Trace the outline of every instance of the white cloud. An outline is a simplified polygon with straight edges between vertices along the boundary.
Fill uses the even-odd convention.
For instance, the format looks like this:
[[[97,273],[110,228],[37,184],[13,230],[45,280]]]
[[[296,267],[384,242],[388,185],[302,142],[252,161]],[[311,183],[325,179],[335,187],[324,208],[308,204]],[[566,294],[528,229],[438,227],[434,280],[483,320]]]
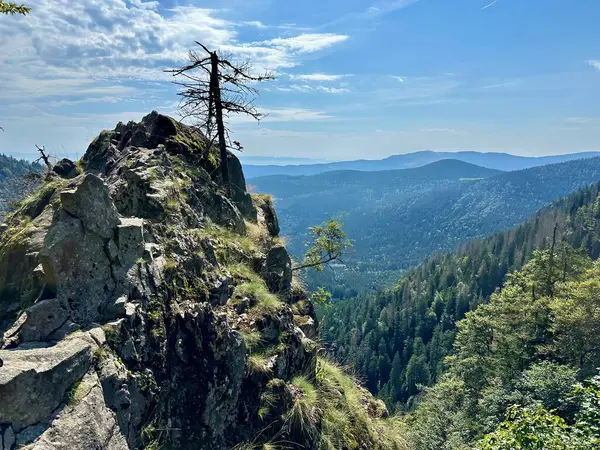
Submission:
[[[571,117],[566,119],[567,129],[572,130],[594,129],[596,130],[600,129],[600,117]]]
[[[261,42],[240,42],[237,30],[238,24],[220,18],[215,10],[189,6],[178,6],[165,13],[161,11],[156,1],[128,0],[31,0],[28,4],[34,11],[31,15],[0,21],[0,34],[3,42],[0,48],[0,82],[3,86],[2,98],[7,98],[6,91],[22,97],[50,95],[67,95],[70,87],[75,94],[97,95],[108,90],[112,80],[169,81],[169,76],[161,71],[165,68],[177,67],[187,60],[187,54],[196,39],[211,48],[216,48],[232,54],[234,58],[251,58],[257,70],[293,67],[300,63],[302,54],[317,52],[346,40],[349,36],[330,33],[301,33],[294,37],[277,38]],[[260,28],[264,26],[260,21],[245,23]],[[123,87],[113,86],[116,92]]]
[[[290,78],[302,80],[307,81],[335,81],[351,75],[328,74],[320,73],[314,73],[312,74],[289,74]]]
[[[33,78],[27,75],[23,75],[19,77],[11,77],[4,73],[0,73],[0,84],[7,87],[0,92],[0,99],[7,100],[14,100],[23,101],[24,96],[28,102],[49,97],[66,97],[100,95],[111,95],[116,96],[131,95],[137,92],[135,88],[129,87],[117,82],[112,83],[91,79],[71,77],[51,78]]]
[[[244,24],[244,25],[257,28],[258,29],[267,29],[268,27],[268,26],[259,21],[247,21],[242,23]]]
[[[420,132],[427,133],[441,133],[454,134],[456,135],[461,134],[465,134],[462,132],[454,129],[448,128],[424,128],[419,130]]]
[[[392,76],[390,77],[402,83],[404,83],[406,81],[405,78],[406,77],[398,76]]]
[[[338,94],[350,92],[348,88],[337,88],[326,86],[319,85],[317,86],[309,85],[305,84],[301,85],[297,84],[293,84],[287,87],[282,87],[276,88],[282,92],[294,92],[313,93],[317,92],[333,94]]]
[[[590,65],[590,66],[599,71],[600,71],[600,60],[590,60],[586,62]]]
[[[321,86],[317,86],[317,90],[326,93],[334,94],[338,94],[350,92],[350,90],[345,88],[336,88]]]
[[[158,1],[152,1],[134,0],[130,0],[133,5],[139,8],[144,9],[155,9],[159,7],[160,6]]]
[[[295,37],[285,38],[277,38],[261,43],[267,46],[272,46],[279,48],[287,49],[294,52],[305,53],[312,53],[332,46],[345,41],[350,37],[350,36],[330,33],[305,33]]]
[[[267,115],[259,121],[266,124],[278,122],[318,121],[332,118],[334,117],[323,111],[312,110],[310,109],[287,107],[276,107],[272,108],[261,108],[261,112]],[[239,123],[255,123],[256,121],[246,116],[232,116],[232,122]]]

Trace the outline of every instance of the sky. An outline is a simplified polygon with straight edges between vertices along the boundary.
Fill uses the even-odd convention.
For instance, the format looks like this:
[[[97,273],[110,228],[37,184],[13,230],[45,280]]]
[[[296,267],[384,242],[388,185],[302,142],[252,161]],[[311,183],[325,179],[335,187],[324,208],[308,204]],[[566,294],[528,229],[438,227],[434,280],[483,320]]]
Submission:
[[[28,17],[0,16],[0,127],[0,152],[30,159],[36,157],[35,145],[44,145],[56,157],[79,158],[101,129],[112,129],[118,121],[139,120],[153,109],[178,117],[178,89],[164,70],[184,65],[196,40],[230,55],[234,60],[251,60],[256,71],[271,70],[278,79],[257,86],[261,92],[255,103],[268,116],[259,123],[240,117],[231,117],[232,138],[241,142],[246,156],[277,156],[339,160],[382,157],[422,150],[455,151],[461,150],[498,151],[530,156],[600,150],[600,0],[213,0],[195,1],[173,0],[21,0],[33,9]]]

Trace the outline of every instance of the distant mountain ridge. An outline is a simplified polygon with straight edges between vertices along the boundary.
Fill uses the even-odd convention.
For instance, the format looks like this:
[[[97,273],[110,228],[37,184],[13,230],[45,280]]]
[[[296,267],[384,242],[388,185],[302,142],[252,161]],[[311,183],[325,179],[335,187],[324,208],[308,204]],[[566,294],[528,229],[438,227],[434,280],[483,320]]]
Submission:
[[[369,289],[381,285],[401,271],[422,261],[433,252],[453,249],[466,240],[508,229],[520,222],[541,207],[575,190],[600,180],[600,158],[589,158],[510,172],[501,172],[454,160],[443,160],[420,168],[378,172],[338,171],[309,176],[274,176],[255,178],[250,183],[258,191],[272,194],[275,198],[283,234],[289,236],[290,249],[297,256],[301,255],[308,237],[307,227],[323,222],[329,217],[344,212],[345,229],[354,241],[352,252],[344,260],[354,272],[345,274],[338,269],[335,280],[311,279],[307,280],[311,286],[324,286],[352,290]]]
[[[584,152],[569,154],[535,157],[529,157],[513,155],[506,153],[487,153],[471,151],[451,152],[420,151],[412,153],[399,155],[393,155],[381,160],[361,160],[334,162],[321,164],[269,165],[244,164],[244,172],[247,179],[271,175],[313,175],[321,173],[342,170],[374,171],[404,169],[420,167],[438,161],[446,159],[454,159],[488,168],[506,171],[521,170],[543,165],[559,163],[574,160],[600,156],[600,152]]]
[[[425,351],[423,363],[429,379],[423,384],[434,384],[445,370],[443,359],[450,354],[457,329],[456,323],[479,305],[488,301],[492,293],[503,286],[508,274],[523,267],[532,257],[534,250],[551,246],[553,233],[556,233],[556,242],[581,249],[595,260],[600,256],[600,182],[571,193],[541,209],[517,226],[482,239],[472,240],[460,246],[455,252],[435,254],[404,274],[394,289],[335,303],[327,314],[328,325],[323,335],[324,341],[335,342],[336,356],[345,363],[352,365],[371,391],[378,394],[391,404],[407,401],[413,393],[407,381],[411,378],[390,376],[392,360],[397,359],[403,369],[408,367],[415,350],[420,349],[412,344],[417,340]]]
[[[323,158],[285,157],[287,156],[254,156],[242,154],[238,158],[243,165],[255,165],[259,166],[272,165],[278,166],[291,165],[304,165],[327,164],[338,161],[334,161]]]

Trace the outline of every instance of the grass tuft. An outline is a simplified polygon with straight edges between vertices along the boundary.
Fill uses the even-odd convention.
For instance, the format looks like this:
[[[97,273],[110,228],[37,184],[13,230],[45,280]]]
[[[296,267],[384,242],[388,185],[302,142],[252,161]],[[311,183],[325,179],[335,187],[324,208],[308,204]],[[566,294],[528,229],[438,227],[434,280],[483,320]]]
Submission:
[[[262,335],[259,331],[255,330],[241,330],[240,333],[247,349],[251,351],[261,346],[264,341]]]
[[[237,286],[234,292],[234,297],[238,296],[245,297],[252,297],[256,299],[256,303],[251,309],[251,313],[254,315],[263,316],[278,311],[281,307],[283,303],[277,296],[269,291],[264,282],[257,277],[252,281],[247,282]]]
[[[265,252],[269,250],[272,244],[272,239],[266,227],[254,223],[249,221],[245,221],[246,224],[247,236],[254,245],[260,249]]]
[[[254,353],[248,356],[247,366],[249,373],[254,374],[270,375],[272,372],[272,368],[270,364],[271,357],[266,353]]]
[[[312,440],[318,435],[318,425],[321,413],[317,388],[307,378],[299,376],[294,378],[291,383],[295,391],[295,395],[294,402],[290,410],[286,413],[285,422],[292,436],[299,438],[302,437]]]
[[[319,357],[317,371],[317,384],[322,402],[322,424],[320,450],[336,450],[340,448],[370,448],[384,450],[407,450],[409,447],[403,435],[403,428],[399,424],[398,420],[393,418],[383,419],[379,417],[372,417],[369,413],[369,404],[376,402],[368,393],[360,388],[357,379],[347,374],[339,365]]]

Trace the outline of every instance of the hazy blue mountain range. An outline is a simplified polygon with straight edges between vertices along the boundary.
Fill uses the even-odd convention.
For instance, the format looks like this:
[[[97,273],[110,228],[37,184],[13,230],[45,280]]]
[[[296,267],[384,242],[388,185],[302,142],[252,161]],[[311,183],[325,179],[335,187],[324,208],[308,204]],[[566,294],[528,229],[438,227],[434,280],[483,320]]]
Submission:
[[[321,173],[342,170],[374,171],[404,169],[419,167],[444,159],[454,159],[489,168],[505,171],[520,170],[543,165],[564,162],[573,160],[600,156],[600,152],[589,152],[537,157],[530,157],[518,156],[505,153],[487,153],[468,151],[452,153],[448,152],[422,151],[418,152],[400,155],[395,155],[379,160],[362,160],[335,162],[316,164],[295,163],[291,165],[286,165],[282,162],[269,165],[262,162],[258,164],[243,158],[245,177],[249,179],[256,177],[272,175],[313,175]]]
[[[420,168],[377,172],[339,171],[310,176],[273,176],[257,178],[251,181],[257,191],[274,194],[283,234],[288,236],[291,250],[298,257],[304,250],[304,243],[308,240],[307,227],[322,222],[331,216],[345,213],[344,222],[346,230],[355,243],[353,249],[345,261],[347,268],[336,268],[335,275],[326,273],[316,278],[308,274],[309,284],[325,284],[342,291],[375,288],[383,282],[396,278],[399,272],[422,261],[433,252],[453,249],[466,240],[487,235],[516,225],[542,206],[581,187],[600,180],[600,158],[590,158],[511,172],[501,172],[454,160],[443,160]]]
[[[401,278],[394,289],[335,303],[327,312],[328,325],[323,333],[324,341],[335,342],[336,356],[345,363],[353,366],[369,388],[392,405],[399,401],[403,405],[415,392],[410,376],[402,377],[390,373],[394,359],[401,368],[409,368],[414,355],[424,349],[420,366],[427,377],[419,383],[432,384],[439,380],[446,367],[442,362],[451,352],[457,329],[456,324],[465,317],[466,313],[489,301],[490,296],[503,286],[509,273],[522,268],[534,255],[534,250],[551,247],[553,235],[556,229],[557,255],[558,265],[556,277],[561,280],[574,255],[567,248],[576,248],[596,260],[600,254],[600,182],[571,194],[538,211],[526,221],[513,228],[482,239],[472,240],[462,245],[453,253],[438,253],[406,272]]]
[[[247,156],[242,153],[238,155],[240,160],[244,166],[251,165],[261,166],[272,165],[276,166],[293,165],[304,165],[327,164],[334,162],[330,160],[324,159],[307,158],[297,157],[273,156]]]

